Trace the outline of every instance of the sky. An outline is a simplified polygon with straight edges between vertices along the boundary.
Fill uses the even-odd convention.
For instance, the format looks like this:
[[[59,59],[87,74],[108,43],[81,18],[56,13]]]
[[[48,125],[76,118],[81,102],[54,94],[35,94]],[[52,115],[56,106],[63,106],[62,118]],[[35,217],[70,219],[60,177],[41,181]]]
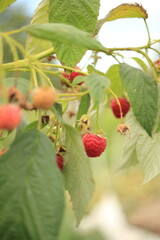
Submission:
[[[147,34],[144,23],[142,19],[134,18],[130,18],[126,19],[119,19],[114,21],[106,22],[103,26],[99,34],[98,39],[105,47],[128,47],[132,46],[133,47],[140,46],[146,44],[147,40]],[[151,38],[156,39],[160,38],[160,4],[159,0],[136,0],[136,3],[140,4],[147,10],[148,16],[147,22],[150,30]],[[100,0],[101,7],[100,8],[99,19],[100,19],[107,15],[110,10],[114,8],[123,3],[135,3],[135,1],[127,0],[129,1],[119,0]],[[26,10],[31,15],[32,15],[40,0],[18,0],[12,5],[16,6],[18,4],[25,6]],[[100,54],[102,58],[97,65],[98,70],[104,70],[104,63],[105,65],[105,70],[111,65],[115,63],[115,60],[111,57],[107,57],[103,55],[105,54]],[[83,66],[90,55],[89,51],[83,59],[79,65]],[[126,52],[124,56],[128,57],[128,62],[131,55],[140,57],[138,55],[130,52]],[[156,53],[150,52],[151,57],[154,61],[159,57]]]

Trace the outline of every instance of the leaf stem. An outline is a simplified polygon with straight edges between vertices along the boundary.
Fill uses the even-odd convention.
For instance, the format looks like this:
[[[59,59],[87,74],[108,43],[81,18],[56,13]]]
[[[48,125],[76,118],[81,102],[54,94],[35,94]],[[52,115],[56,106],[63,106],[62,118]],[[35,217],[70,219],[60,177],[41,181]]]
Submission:
[[[146,28],[148,36],[148,44],[146,45],[150,46],[151,40],[150,34],[148,26],[146,19],[144,19],[144,21]]]

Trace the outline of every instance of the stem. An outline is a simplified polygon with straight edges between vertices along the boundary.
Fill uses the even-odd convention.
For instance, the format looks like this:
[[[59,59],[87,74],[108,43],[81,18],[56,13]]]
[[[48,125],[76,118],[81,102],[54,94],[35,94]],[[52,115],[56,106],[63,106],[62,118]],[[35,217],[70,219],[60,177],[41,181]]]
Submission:
[[[3,46],[3,40],[1,36],[0,37],[0,64],[4,63],[3,62],[3,53],[4,55]]]
[[[146,45],[150,46],[151,40],[150,34],[148,26],[146,19],[144,19],[144,21],[146,28],[148,36],[148,44]]]
[[[98,130],[100,130],[99,121],[99,107],[97,107],[96,116],[96,130],[100,131]]]
[[[44,66],[48,66],[53,67],[60,68],[72,71],[80,73],[84,75],[88,75],[88,74],[82,71],[66,66],[63,66],[54,64],[46,63],[39,62],[36,64]]]
[[[30,56],[22,60],[19,60],[15,62],[17,63],[13,62],[7,63],[0,66],[2,68],[8,70],[6,69],[11,69],[15,67],[16,64],[19,67],[28,67],[29,65],[28,61],[29,62],[36,61],[36,60],[40,60],[52,54],[53,54],[54,50],[55,49],[51,48],[47,50],[33,56]]]
[[[154,51],[159,55],[160,55],[160,51],[159,51],[156,49],[152,47],[149,48]]]
[[[41,128],[41,110],[38,110],[38,124],[37,129],[40,130]]]
[[[141,54],[145,57],[149,64],[151,68],[153,75],[154,79],[158,82],[159,81],[157,75],[156,69],[153,63],[146,53],[145,53],[141,50],[139,50],[135,51]]]
[[[89,91],[84,91],[86,92],[80,92],[82,93],[76,92],[78,93],[74,93],[68,94],[70,93],[62,94],[58,94],[58,97],[71,97],[78,96],[76,97],[80,96],[84,96],[84,95],[89,93]]]
[[[11,35],[12,34],[16,34],[21,32],[25,29],[24,28],[23,26],[22,28],[10,31],[6,32],[0,32],[0,34]]]
[[[58,99],[57,102],[64,102],[73,101],[79,99],[79,95],[78,97],[72,98],[66,99],[68,98],[64,99]]]
[[[31,71],[33,80],[35,87],[39,88],[38,87],[38,84],[36,72],[34,68],[35,67],[30,66]]]
[[[50,80],[46,75],[46,74],[42,72],[44,71],[42,71],[36,67],[34,65],[34,69],[48,81],[49,85],[53,88],[53,86]]]
[[[14,61],[16,62],[18,59],[18,54],[15,47],[12,43],[12,41],[9,36],[5,35],[2,36],[5,38],[5,39],[10,48],[11,52],[13,56]]]

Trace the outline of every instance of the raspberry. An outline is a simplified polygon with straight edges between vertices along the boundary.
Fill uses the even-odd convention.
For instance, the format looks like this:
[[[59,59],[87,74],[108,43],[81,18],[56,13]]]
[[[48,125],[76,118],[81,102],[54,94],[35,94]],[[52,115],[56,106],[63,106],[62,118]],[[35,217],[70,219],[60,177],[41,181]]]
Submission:
[[[0,129],[2,129],[11,130],[15,128],[20,124],[21,120],[21,111],[19,106],[6,104],[7,105],[4,105],[0,106]]]
[[[111,103],[111,107],[112,111],[116,118],[121,118],[121,110],[122,112],[122,118],[125,117],[125,116],[128,112],[130,109],[130,103],[124,98],[118,98],[118,99],[120,103],[121,109],[120,108],[116,99],[113,99]]]
[[[56,154],[56,159],[57,165],[62,172],[64,165],[64,160],[62,156],[58,154]]]
[[[69,81],[70,75],[64,72],[62,75],[64,77],[68,79]]]
[[[72,72],[69,74],[68,74],[65,72],[61,75],[66,78],[72,83],[72,81],[73,81],[75,77],[80,76],[85,76],[82,74],[74,71]],[[80,70],[80,68],[79,67],[75,67],[75,69]],[[77,85],[80,85],[84,82],[81,82]],[[68,86],[66,83],[64,84]]]
[[[56,101],[56,93],[54,89],[53,88],[43,87],[44,88],[39,88],[34,90],[33,95],[32,101],[33,105],[35,108],[47,110],[47,109],[51,108]]]
[[[71,72],[70,74],[70,78],[68,78],[72,81],[71,82],[73,81],[75,77],[80,76],[85,76],[83,74],[76,72]],[[80,84],[81,84],[81,83],[80,82]]]
[[[89,157],[99,157],[105,149],[107,144],[107,142],[106,138],[105,138],[101,136],[89,133],[86,134],[82,136],[84,137],[82,138],[86,153]]]

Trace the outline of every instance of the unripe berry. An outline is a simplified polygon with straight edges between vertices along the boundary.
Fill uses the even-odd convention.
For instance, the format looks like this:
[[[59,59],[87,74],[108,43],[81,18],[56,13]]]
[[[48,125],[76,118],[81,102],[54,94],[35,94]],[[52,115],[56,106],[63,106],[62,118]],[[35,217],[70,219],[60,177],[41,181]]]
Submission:
[[[0,106],[0,129],[12,130],[12,129],[16,128],[20,124],[22,116],[21,118],[21,110],[19,106],[6,104],[7,105],[4,105]]]
[[[125,116],[128,112],[130,109],[130,103],[124,98],[118,98],[120,105],[120,107],[116,99],[113,99],[111,103],[111,107],[112,111],[116,118],[120,118],[123,117],[121,118],[125,117]],[[120,108],[121,105],[121,110]]]
[[[99,157],[105,149],[106,148],[107,142],[106,138],[103,137],[99,135],[88,133],[87,133],[83,135],[83,138],[82,138],[86,153],[89,157]]]
[[[47,87],[43,87],[41,88],[35,89],[33,93],[32,101],[33,105],[35,108],[47,110],[47,109],[51,108],[56,101],[56,93],[54,89],[52,88]]]
[[[64,165],[64,161],[63,157],[59,154],[56,154],[56,159],[57,165],[62,172]]]

